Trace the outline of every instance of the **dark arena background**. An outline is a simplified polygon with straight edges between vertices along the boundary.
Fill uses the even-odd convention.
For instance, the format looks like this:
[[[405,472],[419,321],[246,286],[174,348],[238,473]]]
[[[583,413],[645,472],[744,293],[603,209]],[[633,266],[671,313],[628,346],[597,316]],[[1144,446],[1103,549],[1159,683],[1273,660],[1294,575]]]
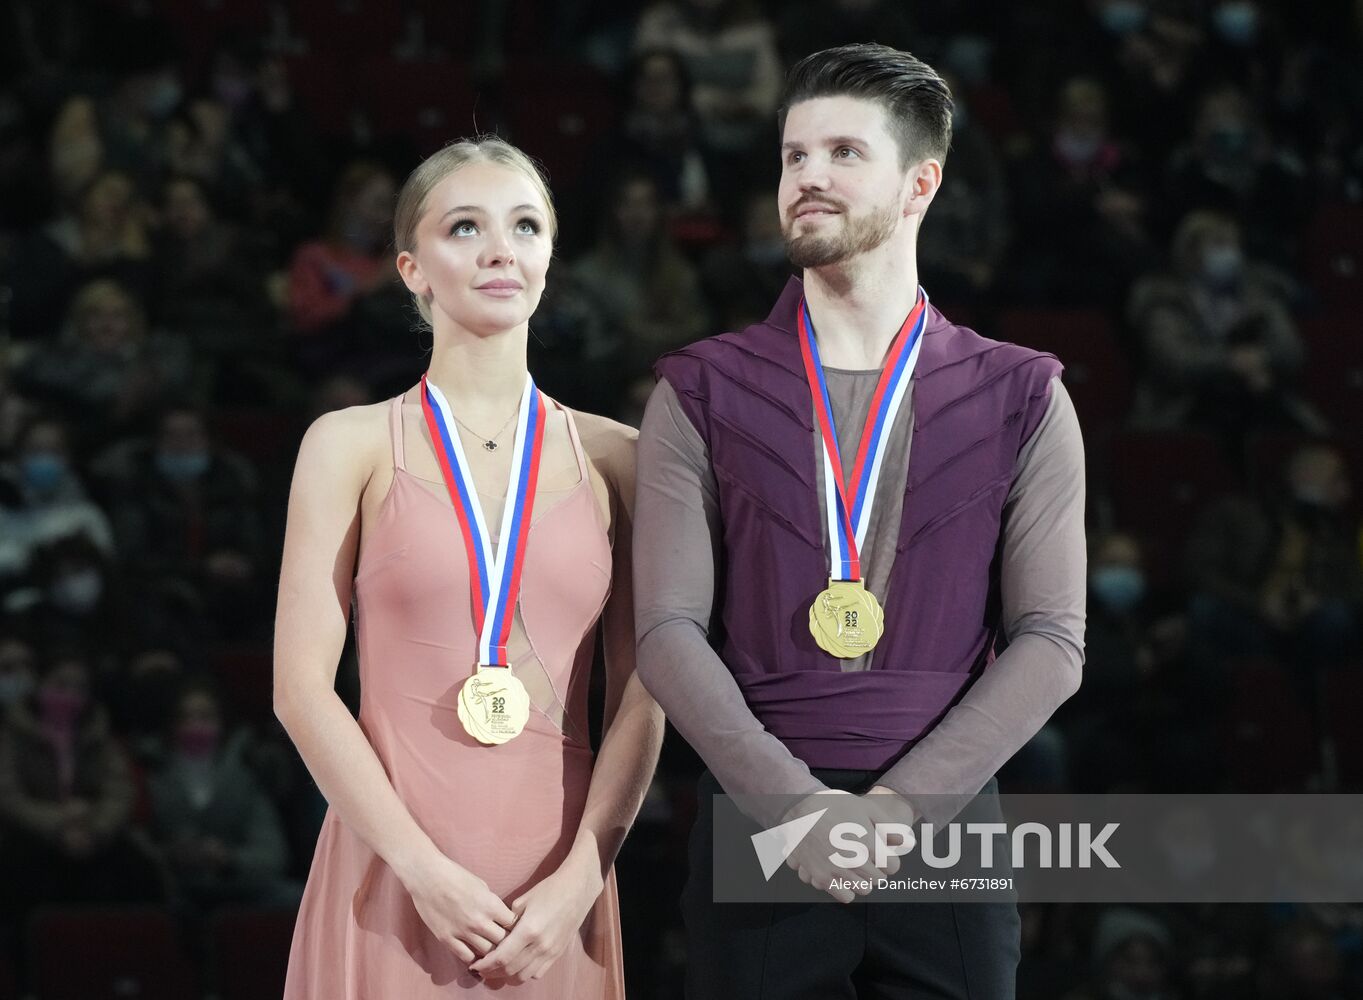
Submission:
[[[636,424],[661,351],[762,318],[788,275],[774,199],[779,170],[775,107],[784,69],[807,52],[848,41],[878,41],[911,51],[946,74],[957,99],[953,148],[919,243],[921,281],[945,315],[988,336],[1055,352],[1082,422],[1089,467],[1089,612],[1084,686],[1000,774],[1003,791],[1331,792],[1363,787],[1363,544],[1356,482],[1363,456],[1363,3],[1346,0],[1038,0],[1012,3],[868,0],[677,0],[649,6],[618,0],[3,0],[0,4],[0,899],[0,998],[277,998],[297,905],[325,805],[271,710],[272,628],[288,484],[302,431],[320,412],[394,396],[420,377],[430,345],[393,270],[391,219],[395,191],[420,158],[461,134],[497,132],[544,163],[562,220],[547,291],[531,326],[531,369],[545,390],[568,404]],[[1363,996],[1363,907],[1294,905],[1098,906],[1023,904],[1022,1000],[1339,1000]],[[700,762],[670,733],[656,780],[618,863],[630,997],[679,998],[686,944],[677,907]],[[85,700],[75,754],[57,755],[36,719]],[[175,753],[217,737],[216,771],[207,783],[177,780]],[[339,669],[344,698],[358,703],[352,646]]]

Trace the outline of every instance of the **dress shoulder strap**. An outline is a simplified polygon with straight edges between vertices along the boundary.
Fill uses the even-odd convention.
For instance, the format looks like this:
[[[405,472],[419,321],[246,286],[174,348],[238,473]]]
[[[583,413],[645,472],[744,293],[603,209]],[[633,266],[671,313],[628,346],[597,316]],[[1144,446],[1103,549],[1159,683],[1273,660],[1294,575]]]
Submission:
[[[553,404],[564,413],[567,423],[580,477],[584,483],[589,479],[589,471],[585,453],[572,412],[569,408],[562,405],[557,400],[553,400]]]
[[[405,471],[405,453],[403,435],[402,405],[405,393],[401,393],[391,401],[389,418],[394,468]]]

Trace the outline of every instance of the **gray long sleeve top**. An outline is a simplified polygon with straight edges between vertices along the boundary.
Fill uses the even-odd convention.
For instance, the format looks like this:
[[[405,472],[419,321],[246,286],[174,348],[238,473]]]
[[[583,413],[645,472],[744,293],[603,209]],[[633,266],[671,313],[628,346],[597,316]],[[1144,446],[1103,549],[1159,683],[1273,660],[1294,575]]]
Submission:
[[[1078,687],[1083,663],[1086,580],[1084,451],[1080,430],[1071,400],[1057,376],[1042,421],[1020,452],[1002,520],[1002,628],[1009,644],[938,723],[881,776],[878,782],[904,795],[924,819],[945,822],[1013,755]],[[707,640],[723,553],[717,487],[705,442],[686,415],[668,381],[660,381],[648,402],[639,441],[634,578],[640,678],[729,794],[809,794],[825,787],[752,713],[730,671]],[[895,554],[913,425],[912,381],[890,438],[861,561],[869,589],[883,597]],[[880,372],[825,369],[844,466],[850,466]],[[875,651],[841,664],[843,670],[870,669]]]

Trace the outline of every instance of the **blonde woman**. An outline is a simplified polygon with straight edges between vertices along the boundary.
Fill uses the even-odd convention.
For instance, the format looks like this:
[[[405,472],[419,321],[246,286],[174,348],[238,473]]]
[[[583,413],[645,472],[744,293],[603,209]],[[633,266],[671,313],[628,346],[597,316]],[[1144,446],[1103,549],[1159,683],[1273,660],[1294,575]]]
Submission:
[[[395,223],[398,270],[433,332],[433,352],[421,381],[393,400],[325,414],[301,443],[289,504],[276,627],[275,709],[329,803],[294,936],[285,996],[288,1000],[393,997],[624,997],[619,921],[612,863],[655,767],[662,733],[662,714],[635,677],[629,550],[635,432],[603,418],[570,411],[537,391],[526,369],[527,332],[552,255],[556,219],[547,186],[528,157],[502,140],[481,137],[452,144],[419,165],[398,196]],[[332,690],[354,594],[362,696],[358,723]],[[601,624],[607,675],[605,734],[595,761],[588,742],[586,697],[598,620]]]

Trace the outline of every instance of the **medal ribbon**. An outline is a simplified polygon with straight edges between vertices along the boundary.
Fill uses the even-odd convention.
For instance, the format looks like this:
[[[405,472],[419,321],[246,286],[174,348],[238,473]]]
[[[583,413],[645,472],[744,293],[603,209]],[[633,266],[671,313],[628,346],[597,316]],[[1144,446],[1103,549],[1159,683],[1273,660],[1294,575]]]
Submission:
[[[422,374],[422,408],[443,478],[455,509],[469,565],[471,601],[474,627],[479,634],[479,665],[508,666],[506,649],[519,590],[534,502],[547,415],[545,400],[528,374],[521,400],[506,500],[501,525],[499,547],[495,554],[462,444],[454,427],[452,412],[442,392]]]
[[[806,375],[813,397],[815,416],[821,433],[825,491],[824,502],[830,545],[831,575],[838,580],[861,580],[860,548],[864,544],[890,430],[902,403],[918,357],[926,321],[927,295],[920,287],[918,300],[892,343],[871,403],[850,478],[844,479],[837,434],[825,376],[806,302],[802,298],[798,314],[799,339]]]

